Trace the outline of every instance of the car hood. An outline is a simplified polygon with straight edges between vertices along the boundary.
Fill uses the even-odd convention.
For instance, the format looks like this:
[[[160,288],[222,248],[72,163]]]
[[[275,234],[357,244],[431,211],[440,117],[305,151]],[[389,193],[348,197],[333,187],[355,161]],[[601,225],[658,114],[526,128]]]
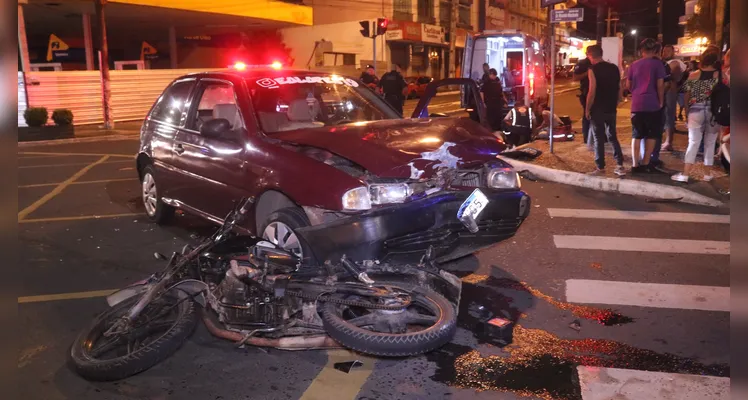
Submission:
[[[491,161],[502,164],[496,157],[507,146],[484,127],[468,119],[456,118],[435,118],[431,119],[410,119],[388,120],[356,123],[323,128],[305,129],[274,133],[272,137],[286,142],[325,149],[358,164],[376,176],[384,178],[429,178],[441,167],[465,169],[477,167]]]

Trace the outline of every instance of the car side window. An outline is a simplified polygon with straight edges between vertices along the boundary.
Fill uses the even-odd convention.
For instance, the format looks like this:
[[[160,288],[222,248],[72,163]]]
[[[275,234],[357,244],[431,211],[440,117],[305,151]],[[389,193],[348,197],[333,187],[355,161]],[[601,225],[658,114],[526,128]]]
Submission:
[[[431,82],[431,78],[429,77],[420,77],[418,81],[419,84],[427,84]]]
[[[219,81],[202,81],[199,88],[197,103],[197,107],[190,117],[187,128],[199,132],[202,125],[206,122],[213,119],[222,118],[227,119],[231,125],[231,130],[236,130],[244,127],[240,113],[236,103],[235,91],[233,85],[227,82]]]
[[[182,114],[185,110],[189,99],[190,94],[195,85],[195,80],[177,81],[166,90],[151,112],[150,117],[153,119],[175,125],[181,125]]]

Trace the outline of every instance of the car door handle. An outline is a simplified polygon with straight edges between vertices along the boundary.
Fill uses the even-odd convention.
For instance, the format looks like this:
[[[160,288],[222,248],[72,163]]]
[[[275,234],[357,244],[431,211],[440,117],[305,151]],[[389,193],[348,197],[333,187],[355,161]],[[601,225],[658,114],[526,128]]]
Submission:
[[[181,144],[177,144],[173,147],[173,151],[177,153],[179,155],[181,155],[185,150]]]

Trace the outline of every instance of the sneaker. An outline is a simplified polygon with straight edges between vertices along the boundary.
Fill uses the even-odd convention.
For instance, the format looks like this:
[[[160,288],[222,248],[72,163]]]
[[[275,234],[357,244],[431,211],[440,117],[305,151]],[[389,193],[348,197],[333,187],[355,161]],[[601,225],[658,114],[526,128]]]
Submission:
[[[672,180],[674,181],[686,183],[689,181],[689,176],[682,173],[679,173],[672,176],[671,177]]]
[[[646,172],[649,173],[653,174],[658,173],[668,173],[666,169],[664,169],[664,167],[661,162],[657,164],[648,164]]]
[[[703,181],[708,182],[712,181],[714,178],[714,176],[710,175],[704,175],[703,177]]]
[[[648,165],[639,165],[631,168],[631,173],[634,174],[638,174],[647,172],[649,167]]]
[[[626,175],[626,171],[622,164],[620,165],[615,168],[614,173],[615,174],[618,176],[624,176]]]
[[[604,169],[601,169],[597,168],[593,171],[586,174],[592,176],[604,176],[605,174],[605,173]]]

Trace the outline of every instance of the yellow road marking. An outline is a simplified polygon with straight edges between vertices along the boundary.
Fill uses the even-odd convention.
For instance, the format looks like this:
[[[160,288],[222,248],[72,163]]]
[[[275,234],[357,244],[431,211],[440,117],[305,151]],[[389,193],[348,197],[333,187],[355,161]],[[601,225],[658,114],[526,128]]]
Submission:
[[[74,185],[89,184],[104,183],[124,181],[131,181],[138,180],[135,178],[122,178],[120,179],[109,179],[99,180],[81,181],[77,181],[70,184]],[[46,183],[42,184],[34,184],[28,185],[18,186],[19,189],[26,188],[31,188],[52,186],[56,186],[62,183]]]
[[[332,398],[342,400],[355,399],[361,388],[365,383],[373,371],[374,365],[376,360],[347,350],[329,350],[327,363],[303,394],[299,400],[328,400]],[[362,366],[352,369],[347,373],[334,369],[334,364],[340,362],[354,361],[358,360],[364,363]]]
[[[144,215],[141,213],[123,213],[121,214],[95,215],[74,216],[68,217],[38,218],[36,219],[25,219],[17,221],[19,224],[34,223],[52,222],[67,221],[86,220],[95,219],[104,219],[125,217],[140,216]]]
[[[104,156],[98,160],[98,161],[91,163],[57,186],[51,191],[18,213],[18,220],[19,222],[31,213],[40,207],[60,193],[68,186],[82,176],[91,169],[97,165],[109,160],[109,156]]]
[[[63,293],[46,295],[26,296],[18,297],[18,304],[27,303],[43,302],[76,299],[81,299],[99,297],[104,297],[114,293],[118,289],[111,289],[107,290],[102,290],[82,292]]]
[[[20,166],[17,168],[22,169],[36,168],[53,167],[59,167],[74,166],[87,165],[91,162],[82,162],[80,163],[76,163],[54,164],[38,165]],[[110,164],[119,163],[132,162],[132,160],[119,160],[115,161],[111,161],[98,164]]]
[[[135,158],[135,155],[129,154],[103,153],[76,153],[54,152],[19,152],[16,154],[23,155],[34,155],[57,156],[99,156],[120,157]]]

